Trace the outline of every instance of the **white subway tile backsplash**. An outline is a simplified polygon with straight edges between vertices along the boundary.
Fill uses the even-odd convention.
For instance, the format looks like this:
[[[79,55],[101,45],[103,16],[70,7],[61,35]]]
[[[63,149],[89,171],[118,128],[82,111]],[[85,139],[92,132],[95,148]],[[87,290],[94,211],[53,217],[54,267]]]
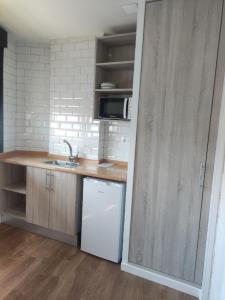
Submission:
[[[66,134],[66,136],[69,137],[79,137],[79,133],[75,131],[68,131],[67,129]]]
[[[50,46],[38,43],[16,43],[10,38],[9,48],[5,50],[4,69],[4,109],[5,115],[4,124],[5,138],[4,136],[5,150],[40,150],[60,154],[68,155],[68,149],[63,141],[66,137],[71,143],[75,153],[79,151],[80,156],[94,159],[105,158],[119,160],[127,160],[128,158],[130,124],[118,121],[104,122],[93,120],[92,116],[94,93],[93,94],[95,65],[95,37],[53,40]]]
[[[55,115],[57,116],[52,115],[52,116],[56,122],[57,121],[61,122],[64,121],[62,122],[66,121],[66,116],[62,115]]]
[[[129,122],[117,121],[112,121],[108,122],[103,122],[104,130],[103,128],[104,134],[101,135],[105,137],[102,143],[103,145],[103,157],[106,158],[115,160],[128,161],[129,150],[130,134],[130,124]]]
[[[42,54],[44,57],[45,53],[45,49],[43,48],[33,47],[35,48],[30,48],[30,54],[33,55],[41,56]]]
[[[16,75],[16,55],[15,42],[12,36],[10,34],[8,37],[8,47],[4,51],[3,77],[3,95],[4,103],[3,101],[4,117],[4,151],[11,151],[15,150],[16,142],[15,144],[16,132]]]
[[[50,89],[51,93],[50,102],[50,118],[60,129],[51,130],[49,147],[51,151],[63,154],[68,153],[68,149],[64,146],[60,146],[56,137],[61,136],[61,143],[63,143],[63,138],[67,138],[72,143],[74,151],[79,151],[80,156],[98,159],[98,150],[97,152],[99,138],[98,136],[89,138],[87,134],[89,129],[86,126],[86,122],[95,126],[91,117],[92,113],[91,108],[93,105],[93,83],[88,78],[88,74],[92,72],[91,76],[94,78],[94,58],[95,52],[89,49],[89,39],[85,40],[79,39],[68,39],[66,40],[57,40],[52,42],[51,49],[51,72]],[[91,38],[94,44],[95,39]],[[99,130],[98,125],[95,130]]]
[[[67,121],[70,122],[79,122],[81,118],[78,116],[67,116]]]
[[[23,150],[37,150],[48,151],[49,125],[49,97],[50,75],[50,54],[48,45],[20,43],[16,45],[17,75],[17,105],[16,122],[17,128],[16,149]]]
[[[70,123],[61,123],[61,129],[72,129],[73,127],[74,126]]]

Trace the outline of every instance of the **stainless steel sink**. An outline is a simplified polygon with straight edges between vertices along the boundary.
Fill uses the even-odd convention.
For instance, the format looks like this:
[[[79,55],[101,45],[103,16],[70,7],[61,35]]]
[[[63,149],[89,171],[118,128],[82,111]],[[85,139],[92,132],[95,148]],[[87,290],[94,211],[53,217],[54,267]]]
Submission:
[[[50,160],[48,161],[44,161],[44,163],[57,166],[65,168],[75,168],[79,166],[80,164],[78,163],[66,161],[58,160]]]

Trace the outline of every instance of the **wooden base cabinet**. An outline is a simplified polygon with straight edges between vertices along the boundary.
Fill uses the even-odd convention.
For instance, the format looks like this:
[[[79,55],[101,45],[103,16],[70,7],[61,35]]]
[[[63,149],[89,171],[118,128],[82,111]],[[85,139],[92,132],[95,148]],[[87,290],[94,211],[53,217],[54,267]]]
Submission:
[[[28,222],[71,235],[76,235],[80,230],[81,200],[81,178],[75,174],[53,171],[31,167],[27,167],[27,183],[26,218]]]
[[[27,167],[27,188],[26,211],[26,221],[40,226],[48,228],[49,220],[49,205],[50,197],[48,181],[49,180],[50,172],[44,169],[31,167]]]
[[[78,204],[78,200],[80,196],[80,191],[79,187],[80,185],[78,176],[72,174],[60,172],[52,172],[50,175],[51,186],[50,193],[50,198],[49,221],[49,228],[66,233],[72,235],[76,234],[79,227],[79,215],[77,210],[79,209]]]
[[[146,2],[144,30],[143,37],[142,65],[141,72],[134,165],[132,212],[129,251],[129,262],[187,281],[201,285],[203,266],[199,261],[204,256],[206,237],[206,230],[200,229],[203,220],[208,220],[207,201],[203,201],[206,190],[205,183],[206,173],[214,161],[208,162],[207,157],[213,157],[209,151],[215,151],[215,147],[209,147],[210,128],[214,126],[213,132],[217,134],[216,130],[219,117],[218,113],[216,124],[211,124],[211,116],[215,102],[214,89],[222,20],[223,0],[161,0]],[[206,229],[208,224],[203,224]]]

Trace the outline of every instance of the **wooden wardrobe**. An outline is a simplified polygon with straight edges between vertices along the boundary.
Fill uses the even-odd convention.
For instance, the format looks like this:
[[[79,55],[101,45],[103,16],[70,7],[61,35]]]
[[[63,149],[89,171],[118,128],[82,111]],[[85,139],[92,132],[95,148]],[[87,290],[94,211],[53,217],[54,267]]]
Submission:
[[[154,270],[201,286],[202,280],[209,207],[216,143],[216,138],[219,119],[219,110],[221,98],[221,86],[215,95],[215,84],[218,73],[218,54],[220,47],[220,40],[223,6],[223,0],[160,0],[146,2],[143,38],[142,63],[141,72],[134,168],[132,210],[128,262]]]

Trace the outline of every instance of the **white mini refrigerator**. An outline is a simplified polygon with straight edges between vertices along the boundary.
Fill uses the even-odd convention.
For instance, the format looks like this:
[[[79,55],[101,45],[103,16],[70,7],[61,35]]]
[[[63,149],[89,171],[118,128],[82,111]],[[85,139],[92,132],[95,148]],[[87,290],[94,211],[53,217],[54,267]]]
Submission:
[[[125,192],[125,183],[120,183],[89,178],[84,178],[83,199],[82,221],[81,242],[81,250],[97,256],[117,263],[121,261],[122,253],[122,242],[124,218]]]

